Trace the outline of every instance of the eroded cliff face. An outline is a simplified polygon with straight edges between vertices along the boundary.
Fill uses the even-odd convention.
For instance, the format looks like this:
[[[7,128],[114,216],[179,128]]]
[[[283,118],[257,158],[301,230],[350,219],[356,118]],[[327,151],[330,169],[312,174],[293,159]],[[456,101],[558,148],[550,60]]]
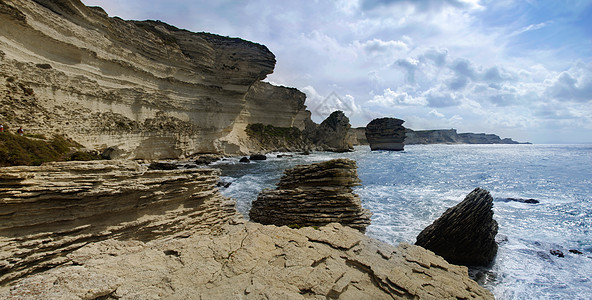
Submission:
[[[211,231],[230,220],[238,217],[233,201],[220,195],[215,187],[219,177],[219,169],[199,169],[166,171],[162,170],[151,170],[132,161],[95,161],[83,162],[51,163],[36,167],[10,167],[0,168],[0,285],[9,281],[41,270],[72,262],[68,256],[71,252],[88,244],[108,239],[149,241],[159,238],[185,236],[196,231]]]
[[[11,108],[0,112],[0,123],[15,128],[22,126],[30,132],[65,134],[87,147],[97,149],[118,147],[125,158],[173,158],[196,153],[250,153],[250,142],[244,131],[247,124],[261,122],[278,126],[293,126],[303,129],[305,121],[311,118],[304,105],[304,94],[294,89],[274,86],[260,81],[273,71],[276,57],[264,46],[239,39],[182,30],[158,21],[125,21],[118,18],[109,18],[102,9],[86,7],[78,0],[1,0],[0,5],[0,96],[5,107]]]

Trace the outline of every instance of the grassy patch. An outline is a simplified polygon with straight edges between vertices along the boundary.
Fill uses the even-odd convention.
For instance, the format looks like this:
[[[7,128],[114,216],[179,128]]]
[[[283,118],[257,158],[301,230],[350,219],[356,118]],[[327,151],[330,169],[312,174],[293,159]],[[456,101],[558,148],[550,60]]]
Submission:
[[[45,162],[71,160],[87,160],[87,156],[80,154],[72,154],[73,150],[82,146],[73,141],[60,136],[55,136],[49,140],[43,139],[37,135],[32,138],[25,136],[15,135],[11,133],[5,132],[0,134],[0,166],[29,165],[39,165]]]

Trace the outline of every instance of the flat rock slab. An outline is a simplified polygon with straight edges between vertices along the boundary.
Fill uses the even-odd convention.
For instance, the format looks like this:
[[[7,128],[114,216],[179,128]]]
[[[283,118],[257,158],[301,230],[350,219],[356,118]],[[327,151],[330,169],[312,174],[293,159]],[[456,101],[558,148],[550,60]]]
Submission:
[[[436,299],[494,299],[491,293],[469,279],[466,267],[452,265],[433,253],[420,247],[404,244],[395,247],[369,238],[357,230],[332,223],[317,230],[312,228],[295,229],[250,223],[225,226],[218,234],[195,234],[187,238],[165,239],[149,242],[107,240],[83,247],[69,255],[77,265],[63,266],[28,278],[8,287],[0,288],[0,298],[36,299],[40,298],[69,299],[104,297],[131,299],[322,299],[328,298],[351,299],[386,299],[397,298]]]

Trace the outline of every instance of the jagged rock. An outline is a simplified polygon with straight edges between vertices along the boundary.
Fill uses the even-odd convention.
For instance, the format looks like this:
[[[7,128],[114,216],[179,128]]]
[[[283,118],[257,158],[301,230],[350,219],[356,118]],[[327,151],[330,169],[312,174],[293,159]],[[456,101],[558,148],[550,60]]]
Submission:
[[[233,182],[220,181],[215,185],[218,187],[229,188],[232,183]]]
[[[421,246],[443,257],[450,263],[472,266],[483,265],[489,265],[495,257],[498,247],[495,240],[499,224],[493,219],[493,199],[487,190],[476,188],[459,204],[447,210],[436,220],[421,232],[417,237],[416,245]]]
[[[0,285],[35,272],[70,262],[68,254],[90,243],[108,239],[123,239],[147,240],[184,235],[195,230],[211,230],[237,216],[233,201],[223,197],[214,190],[219,177],[219,169],[169,170],[151,170],[132,161],[91,161],[84,162],[50,163],[35,167],[0,167]]]
[[[385,150],[400,151],[404,150],[405,128],[401,125],[405,122],[401,119],[391,118],[379,118],[371,121],[366,127],[365,134],[372,151],[377,150]]]
[[[333,223],[318,229],[306,228],[296,230],[286,227],[266,226],[254,223],[225,226],[218,232],[196,232],[187,238],[165,239],[148,243],[125,240],[111,240],[90,244],[68,255],[77,265],[67,265],[27,278],[8,289],[0,290],[0,298],[59,299],[94,299],[102,296],[106,299],[362,299],[493,299],[493,295],[468,277],[466,267],[451,265],[440,257],[420,247],[403,244],[395,247],[370,238],[356,230]]]
[[[275,190],[263,190],[253,203],[249,215],[251,220],[264,224],[304,226],[320,226],[335,222],[355,228],[363,232],[370,223],[371,214],[367,209],[363,209],[358,195],[353,193],[352,187],[358,185],[360,181],[357,175],[357,166],[355,161],[347,159],[335,159],[329,161],[307,165],[301,165],[291,169],[285,170],[283,175]]]
[[[349,142],[349,131],[351,126],[349,122],[349,118],[341,111],[335,111],[319,125],[310,127],[305,131],[305,135],[307,135],[314,145],[316,145],[318,149],[323,151],[346,152],[350,151],[354,148]]]
[[[540,203],[540,201],[535,199],[529,198],[531,199],[515,198],[509,197],[511,198],[502,198],[498,199],[499,201],[506,202],[516,202],[530,204],[536,204]]]
[[[249,160],[266,160],[267,158],[267,156],[263,154],[252,154],[254,155],[250,155]]]
[[[550,254],[551,254],[560,258],[564,258],[565,257],[563,252],[560,250],[556,249],[552,249],[551,251],[550,249]]]

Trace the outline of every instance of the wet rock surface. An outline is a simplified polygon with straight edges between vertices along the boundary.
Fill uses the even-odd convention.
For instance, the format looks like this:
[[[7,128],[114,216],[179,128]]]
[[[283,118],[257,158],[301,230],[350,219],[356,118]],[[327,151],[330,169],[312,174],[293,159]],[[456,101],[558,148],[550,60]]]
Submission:
[[[415,244],[423,247],[441,256],[451,263],[470,266],[489,265],[495,257],[498,247],[495,238],[498,228],[498,224],[493,218],[493,199],[487,190],[477,188],[466,196],[462,202],[455,206],[446,210],[441,216],[419,234]]]

